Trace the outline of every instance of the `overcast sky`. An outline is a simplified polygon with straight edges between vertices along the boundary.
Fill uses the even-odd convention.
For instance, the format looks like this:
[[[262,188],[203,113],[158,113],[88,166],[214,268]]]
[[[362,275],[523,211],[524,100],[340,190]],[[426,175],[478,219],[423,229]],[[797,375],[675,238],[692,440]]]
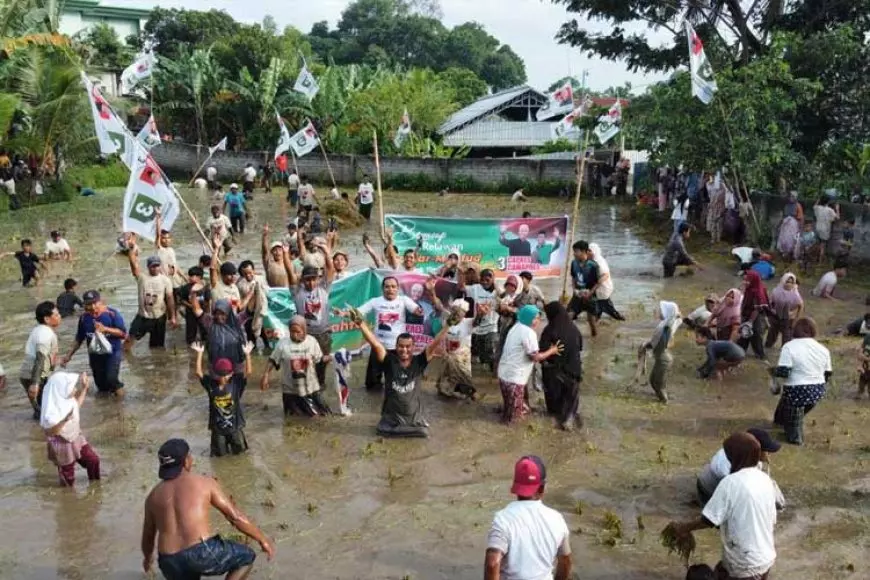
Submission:
[[[548,0],[440,0],[445,24],[450,27],[469,21],[479,22],[496,38],[512,47],[525,62],[529,83],[534,87],[542,90],[559,78],[572,74],[579,78],[583,70],[588,70],[587,84],[594,90],[600,90],[630,82],[637,88],[663,78],[663,74],[651,77],[629,72],[623,63],[588,58],[578,50],[558,44],[554,38],[561,24],[570,18],[563,6],[554,4]],[[206,10],[213,8],[225,10],[238,20],[245,22],[260,22],[266,14],[271,14],[280,26],[291,25],[305,32],[309,31],[313,23],[326,19],[333,28],[351,0],[158,0],[152,3],[142,0],[136,0],[131,3],[142,7],[159,6]],[[123,0],[104,0],[105,4],[124,5]]]

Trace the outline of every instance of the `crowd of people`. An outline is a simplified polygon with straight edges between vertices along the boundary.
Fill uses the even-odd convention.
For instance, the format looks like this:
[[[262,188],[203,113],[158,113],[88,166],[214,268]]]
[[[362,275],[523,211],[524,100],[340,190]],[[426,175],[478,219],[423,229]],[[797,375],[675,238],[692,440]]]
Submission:
[[[166,335],[184,323],[184,336],[195,355],[195,373],[209,401],[210,453],[215,457],[244,453],[248,447],[243,400],[259,342],[268,358],[258,384],[264,392],[279,384],[285,416],[316,417],[334,413],[324,396],[329,365],[334,367],[341,414],[348,414],[346,370],[354,353],[333,350],[330,314],[359,329],[370,351],[363,384],[370,391],[383,391],[383,406],[375,431],[385,437],[426,437],[431,429],[421,396],[423,374],[432,376],[441,395],[476,400],[479,379],[491,376],[500,385],[502,422],[513,425],[530,414],[530,391],[541,385],[546,412],[565,431],[582,424],[580,397],[583,339],[575,320],[585,314],[591,337],[597,336],[600,317],[626,320],[613,303],[615,281],[599,244],[573,241],[570,276],[573,292],[568,306],[545,297],[527,270],[498,281],[495,273],[450,251],[418,291],[402,296],[397,276],[384,276],[380,295],[354,308],[330,303],[331,285],[349,275],[354,267],[334,221],[322,222],[317,194],[308,179],[286,169],[287,199],[297,214],[282,233],[262,227],[259,265],[248,259],[232,262],[254,203],[257,172],[250,164],[242,171],[243,185],[231,184],[224,195],[213,166],[205,172],[216,200],[204,225],[211,246],[187,271],[177,262],[171,233],[163,228],[157,211],[154,249],[145,248],[135,234],[121,234],[117,250],[125,255],[138,289],[138,310],[128,328],[123,315],[92,288],[77,296],[78,281],[68,278],[56,302],[43,301],[35,309],[36,324],[25,345],[19,381],[45,434],[49,456],[63,485],[74,485],[76,462],[84,468],[90,481],[100,480],[100,457],[81,432],[80,414],[91,380],[99,394],[123,398],[122,364],[133,344],[148,335],[149,348],[165,347]],[[817,326],[806,314],[795,273],[786,272],[770,296],[751,256],[740,287],[704,297],[704,303],[685,317],[676,303],[662,300],[655,312],[657,327],[639,351],[639,363],[654,358],[648,381],[659,400],[667,404],[672,344],[680,327],[686,325],[706,354],[697,374],[701,379],[720,379],[745,361],[747,347],[761,360],[781,340],[778,362],[770,367],[772,390],[781,396],[773,418],[790,444],[804,443],[804,418],[822,399],[832,371],[830,352],[816,340]],[[207,513],[212,505],[271,557],[275,546],[228,499],[215,481],[192,474],[192,452],[184,440],[172,439],[159,449],[159,483],[147,499],[142,544],[145,570],[152,568],[156,536],[159,568],[168,579],[218,573],[241,579],[249,572],[255,556],[249,547],[211,535]],[[706,527],[720,527],[725,548],[718,578],[766,578],[774,559],[772,528],[785,500],[765,467],[780,445],[764,430],[754,429],[730,436],[698,478],[698,495],[705,508],[698,521],[675,525],[681,535]],[[570,544],[564,518],[541,503],[547,474],[541,458],[527,455],[516,464],[513,490],[518,500],[496,515],[487,543],[486,578],[532,578],[554,573],[555,578],[571,577]],[[674,276],[679,265],[701,266],[685,249],[692,230],[692,198],[687,192],[674,199],[674,232],[663,255],[664,277]],[[21,250],[0,255],[18,259],[24,285],[36,284],[47,262],[73,259],[73,250],[60,231],[52,231],[41,260],[29,239],[21,241]],[[262,326],[270,288],[289,288],[297,312],[277,341]],[[400,253],[388,233],[381,251],[364,235],[363,243],[374,267],[419,274],[415,248]],[[420,351],[405,324],[424,316],[434,313],[433,340]],[[55,330],[63,316],[79,315],[74,341],[62,358]],[[375,191],[367,177],[361,181],[354,202],[363,219],[370,220]],[[830,298],[846,267],[838,262],[816,287],[818,297]],[[62,370],[84,344],[91,376]],[[859,349],[862,390],[870,384],[870,340]],[[544,234],[535,251],[555,252],[561,239]],[[439,279],[455,283],[455,293],[445,300],[434,292]],[[789,235],[802,227],[795,211],[785,217],[782,229]],[[206,554],[220,554],[222,566],[208,568]],[[435,373],[426,371],[436,358],[442,361]]]

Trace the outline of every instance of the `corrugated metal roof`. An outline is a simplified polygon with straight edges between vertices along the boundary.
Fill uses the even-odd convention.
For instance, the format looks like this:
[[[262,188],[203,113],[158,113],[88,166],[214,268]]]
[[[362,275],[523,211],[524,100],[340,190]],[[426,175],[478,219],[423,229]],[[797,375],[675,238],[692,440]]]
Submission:
[[[476,119],[485,115],[489,112],[506,104],[529,91],[533,92],[537,96],[545,101],[547,97],[527,85],[520,85],[483,98],[458,111],[446,120],[438,130],[440,134],[444,135]]]
[[[545,122],[522,122],[506,121],[494,116],[490,117],[470,124],[445,136],[443,140],[444,145],[452,147],[466,146],[477,147],[528,147],[541,146],[551,139],[551,123]]]

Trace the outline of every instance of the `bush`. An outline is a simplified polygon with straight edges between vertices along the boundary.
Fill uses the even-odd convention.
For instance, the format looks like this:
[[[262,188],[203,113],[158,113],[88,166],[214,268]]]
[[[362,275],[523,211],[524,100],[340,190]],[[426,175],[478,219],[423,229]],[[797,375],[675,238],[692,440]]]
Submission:
[[[435,192],[445,188],[455,193],[511,193],[521,188],[525,189],[534,195],[557,195],[563,187],[569,186],[572,196],[576,186],[575,182],[564,182],[552,180],[536,181],[525,181],[514,178],[509,178],[501,182],[493,184],[479,182],[474,177],[465,175],[457,175],[447,182],[421,173],[415,174],[393,174],[383,178],[382,184],[385,189],[426,192]]]
[[[73,187],[77,184],[98,190],[102,188],[113,187],[125,187],[129,180],[130,171],[118,160],[113,160],[105,164],[87,165],[79,165],[71,167],[64,174],[63,181]]]

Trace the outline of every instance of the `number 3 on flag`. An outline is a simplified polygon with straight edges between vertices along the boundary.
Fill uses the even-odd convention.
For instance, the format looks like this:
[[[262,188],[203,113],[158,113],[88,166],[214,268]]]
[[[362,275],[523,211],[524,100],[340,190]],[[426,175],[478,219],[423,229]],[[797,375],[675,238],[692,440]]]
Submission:
[[[138,194],[131,205],[129,213],[129,217],[143,223],[148,223],[154,220],[156,209],[160,208],[161,204],[155,200],[142,194]]]

